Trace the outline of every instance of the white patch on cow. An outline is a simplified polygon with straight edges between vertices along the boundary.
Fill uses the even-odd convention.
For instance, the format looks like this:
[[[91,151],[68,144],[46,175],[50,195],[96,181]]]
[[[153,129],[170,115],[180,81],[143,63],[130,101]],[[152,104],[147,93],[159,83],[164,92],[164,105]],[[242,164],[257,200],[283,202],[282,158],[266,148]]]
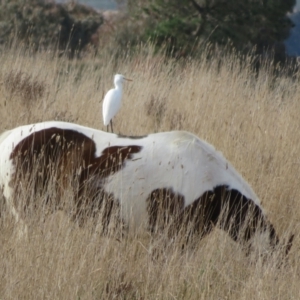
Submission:
[[[12,160],[9,159],[11,153],[15,145],[13,140],[8,138],[12,133],[11,129],[10,131],[6,131],[0,135],[0,149],[1,153],[0,158],[0,184],[2,187],[2,191],[5,198],[7,207],[9,208],[11,212],[19,226],[18,228],[17,235],[18,237],[27,236],[27,227],[21,219],[20,221],[19,215],[15,208],[13,204],[13,188],[10,184],[11,179],[15,169],[12,163]]]
[[[228,185],[229,189],[235,189],[239,191],[246,197],[253,200],[260,208],[260,201],[251,188],[227,160],[210,145],[190,133],[181,131],[152,134],[146,138],[134,141],[122,138],[117,141],[121,145],[137,144],[143,147],[141,152],[134,155],[134,159],[126,162],[126,166],[122,171],[110,176],[107,180],[105,187],[105,191],[113,194],[115,198],[119,200],[122,205],[123,211],[123,217],[127,221],[133,217],[138,227],[145,218],[146,204],[146,200],[149,195],[154,189],[165,188],[171,188],[174,193],[179,193],[185,197],[185,206],[189,205],[207,191],[211,190],[218,185]],[[115,141],[111,139],[111,145],[115,145]]]

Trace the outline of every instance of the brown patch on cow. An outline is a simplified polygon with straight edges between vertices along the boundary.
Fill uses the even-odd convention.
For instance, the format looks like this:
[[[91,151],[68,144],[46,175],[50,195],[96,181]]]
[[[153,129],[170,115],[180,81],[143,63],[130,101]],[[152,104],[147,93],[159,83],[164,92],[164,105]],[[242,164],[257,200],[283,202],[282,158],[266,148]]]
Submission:
[[[142,146],[133,145],[131,146],[112,146],[104,149],[100,157],[95,159],[94,166],[91,166],[91,170],[96,170],[100,171],[101,178],[106,177],[115,173],[121,170],[124,166],[126,160],[133,160],[133,154],[141,152]]]
[[[245,242],[249,241],[258,230],[264,231],[268,229],[271,243],[274,247],[279,241],[274,228],[266,219],[260,207],[243,195],[237,190],[228,188],[228,186],[217,186],[212,191],[208,191],[193,202],[190,206],[186,207],[181,217],[184,223],[191,222],[193,223],[192,232],[198,232],[203,236],[211,232],[214,227],[217,226],[229,233],[229,234],[234,241],[238,241]]]
[[[236,190],[231,190],[226,186],[217,186],[211,191],[207,191],[190,205],[184,208],[184,198],[182,195],[173,193],[171,189],[166,189],[156,190],[151,193],[148,199],[148,203],[149,223],[151,232],[169,225],[170,234],[177,234],[181,233],[185,236],[186,242],[196,235],[201,238],[210,233],[214,227],[218,226],[229,234],[234,241],[238,241],[243,243],[249,241],[258,230],[264,231],[268,230],[272,247],[277,245],[279,241],[274,228],[267,220],[259,206]],[[160,221],[164,223],[157,225],[158,216],[162,214]]]
[[[178,217],[184,208],[184,196],[178,193],[174,193],[171,189],[164,188],[166,189],[157,189],[151,192],[146,201],[147,203],[147,210],[149,217],[149,227],[151,232],[156,232],[156,231],[164,229],[172,224]]]
[[[123,146],[113,146],[105,148],[102,152],[100,156],[96,157],[96,144],[92,139],[81,133],[74,130],[56,128],[55,127],[35,132],[25,138],[15,147],[10,156],[16,166],[16,170],[12,182],[18,195],[27,189],[41,194],[46,193],[46,189],[51,185],[55,195],[51,194],[51,199],[46,197],[45,204],[51,204],[54,209],[63,207],[62,200],[62,196],[66,188],[71,186],[74,191],[74,219],[78,219],[79,216],[95,215],[95,211],[99,210],[103,205],[103,199],[111,198],[111,194],[105,196],[102,188],[104,181],[108,176],[120,171],[125,165],[127,160],[133,160],[133,155],[140,152],[142,147],[137,145]],[[14,202],[19,211],[25,211],[32,200],[28,197],[22,201],[15,197]],[[106,215],[110,215],[111,208],[109,203],[107,210]]]

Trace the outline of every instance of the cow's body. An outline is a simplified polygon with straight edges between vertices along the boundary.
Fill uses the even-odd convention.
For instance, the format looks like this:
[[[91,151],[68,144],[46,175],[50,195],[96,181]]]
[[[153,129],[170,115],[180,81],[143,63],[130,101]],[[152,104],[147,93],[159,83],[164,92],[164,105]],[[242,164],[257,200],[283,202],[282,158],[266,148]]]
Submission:
[[[90,201],[99,202],[101,197],[109,195],[120,207],[121,218],[127,223],[139,227],[145,225],[150,226],[153,231],[157,224],[157,212],[160,208],[165,210],[164,219],[168,219],[168,214],[172,215],[177,223],[193,220],[199,230],[201,222],[203,232],[209,232],[218,222],[222,209],[227,205],[228,216],[222,227],[229,232],[233,239],[237,239],[250,210],[252,214],[249,230],[244,233],[243,238],[248,241],[260,223],[264,230],[270,230],[269,234],[272,244],[277,244],[278,240],[273,227],[267,220],[258,198],[248,184],[225,158],[210,145],[192,134],[180,131],[153,134],[143,137],[124,137],[69,123],[52,121],[19,127],[4,133],[0,136],[0,183],[3,189],[3,193],[14,215],[19,218],[20,206],[23,210],[24,205],[18,206],[17,199],[13,200],[15,188],[23,185],[19,183],[24,178],[16,175],[20,169],[26,173],[31,172],[36,164],[43,164],[47,165],[55,159],[59,159],[57,166],[65,176],[71,169],[79,183],[76,193],[77,201],[81,202],[80,197],[86,186],[90,184],[91,196]],[[74,168],[68,168],[71,161]],[[43,159],[38,158],[42,153]],[[43,176],[48,176],[44,171]],[[42,173],[39,169],[37,174]]]

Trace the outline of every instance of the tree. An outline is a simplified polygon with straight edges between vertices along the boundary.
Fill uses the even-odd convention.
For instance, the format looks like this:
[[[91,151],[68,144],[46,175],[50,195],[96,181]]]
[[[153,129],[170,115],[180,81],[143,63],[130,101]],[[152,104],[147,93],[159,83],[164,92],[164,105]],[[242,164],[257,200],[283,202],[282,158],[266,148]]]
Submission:
[[[293,25],[291,21],[287,16],[287,12],[292,10],[296,0],[180,0],[128,0],[128,5],[129,13],[137,19],[144,20],[144,29],[142,33],[142,38],[154,40],[159,46],[165,43],[168,45],[170,51],[177,53],[190,53],[196,45],[200,42],[206,41],[215,44],[222,45],[230,43],[237,49],[243,51],[252,49],[254,45],[260,53],[266,49],[272,48],[279,42],[283,41],[288,35],[290,29]]]
[[[80,4],[72,4],[66,5],[62,4],[58,4],[53,1],[35,0],[2,0],[0,3],[0,45],[6,44],[14,37],[21,41],[26,45],[30,45],[31,49],[35,50],[43,48],[50,48],[63,50],[68,50],[70,57],[74,55],[76,51],[82,50],[91,40],[92,36],[103,22],[102,16],[92,9]]]

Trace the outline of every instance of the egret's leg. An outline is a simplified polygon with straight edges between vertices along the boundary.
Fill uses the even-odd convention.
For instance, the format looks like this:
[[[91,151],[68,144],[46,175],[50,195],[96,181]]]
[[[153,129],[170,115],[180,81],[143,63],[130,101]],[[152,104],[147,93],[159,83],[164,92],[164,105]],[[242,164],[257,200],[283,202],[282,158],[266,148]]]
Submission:
[[[113,133],[113,129],[112,120],[110,120],[111,130],[112,134]]]

